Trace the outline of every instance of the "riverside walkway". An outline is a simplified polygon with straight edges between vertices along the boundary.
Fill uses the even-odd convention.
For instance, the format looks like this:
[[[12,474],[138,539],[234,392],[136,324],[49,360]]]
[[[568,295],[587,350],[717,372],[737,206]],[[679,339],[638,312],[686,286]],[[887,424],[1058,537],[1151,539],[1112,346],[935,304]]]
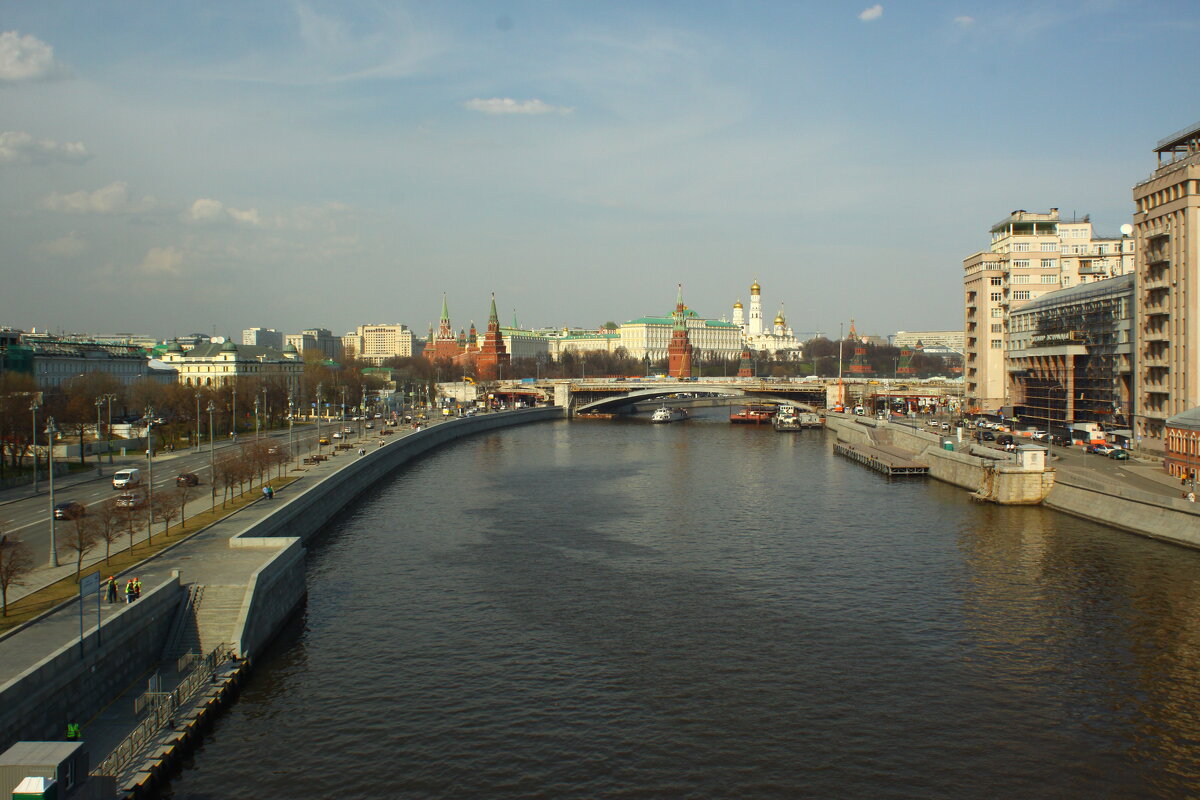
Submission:
[[[230,541],[284,507],[306,489],[326,479],[359,459],[353,449],[322,462],[289,471],[293,481],[278,489],[273,501],[261,496],[242,509],[189,535],[124,574],[139,576],[146,595],[178,578],[180,583],[218,588],[235,597],[217,628],[227,628],[230,643],[234,638],[238,612],[253,575],[264,565],[264,554],[276,552],[276,545],[230,547]],[[78,598],[59,605],[30,623],[0,635],[0,687],[4,687],[65,648],[80,645],[80,602]],[[135,679],[124,691],[92,719],[79,719],[93,766],[102,762],[140,722],[133,699],[144,692],[150,671]],[[137,609],[137,604],[101,602],[98,614],[102,622]],[[97,629],[97,603],[94,595],[86,599],[83,614],[84,634],[90,637]],[[61,568],[39,570],[29,591],[59,579]],[[381,439],[383,449],[401,442],[414,432],[410,430]],[[377,448],[374,436],[356,443],[355,447]],[[170,681],[178,678],[164,672],[164,692],[174,688]],[[118,786],[123,786],[131,773],[118,776]],[[66,567],[66,574],[72,574],[74,566]],[[136,770],[136,758],[129,769]]]

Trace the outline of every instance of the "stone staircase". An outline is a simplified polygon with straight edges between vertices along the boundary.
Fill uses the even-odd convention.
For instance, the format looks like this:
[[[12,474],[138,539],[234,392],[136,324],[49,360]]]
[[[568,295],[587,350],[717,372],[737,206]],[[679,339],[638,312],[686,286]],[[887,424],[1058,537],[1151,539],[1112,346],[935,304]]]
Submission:
[[[206,585],[191,588],[191,602],[184,602],[177,613],[181,615],[175,622],[170,641],[163,655],[164,661],[173,662],[188,653],[207,654],[223,642],[233,643],[234,627],[240,614],[246,591],[244,586]]]

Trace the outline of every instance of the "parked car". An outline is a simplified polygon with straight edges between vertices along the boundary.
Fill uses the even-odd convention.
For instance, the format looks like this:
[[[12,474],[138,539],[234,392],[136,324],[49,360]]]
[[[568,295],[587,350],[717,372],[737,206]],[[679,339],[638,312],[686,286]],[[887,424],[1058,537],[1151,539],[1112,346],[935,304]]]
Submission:
[[[335,439],[340,439],[344,438],[344,434],[342,432],[338,431],[332,434],[332,438]]]
[[[983,441],[995,441],[997,436],[989,430],[982,430],[977,433],[977,440],[982,442]]]
[[[346,434],[350,434],[353,433],[353,428],[349,426],[347,426],[342,428],[342,433]]]
[[[1127,450],[1119,448],[1112,448],[1107,454],[1108,458],[1119,460],[1128,460],[1130,457]]]
[[[1014,442],[1014,438],[1012,434],[1001,434],[995,437],[996,444],[1005,445],[1011,444]]]
[[[1049,437],[1052,444],[1064,447],[1069,447],[1073,444],[1072,439],[1059,435]]]
[[[1107,455],[1115,449],[1106,444],[1088,444],[1085,448],[1085,453],[1094,453],[1102,455]]]
[[[117,496],[115,503],[118,508],[135,509],[144,507],[146,504],[146,495],[140,492],[126,492]]]
[[[1040,430],[1034,430],[1031,435],[1033,439],[1038,440],[1045,440],[1048,436],[1048,432]]]
[[[200,481],[197,474],[190,472],[185,472],[178,475],[176,479],[177,486],[194,486],[199,485]]]
[[[81,503],[74,501],[66,501],[55,505],[53,511],[53,515],[55,519],[64,520],[70,520],[86,515],[86,507]]]

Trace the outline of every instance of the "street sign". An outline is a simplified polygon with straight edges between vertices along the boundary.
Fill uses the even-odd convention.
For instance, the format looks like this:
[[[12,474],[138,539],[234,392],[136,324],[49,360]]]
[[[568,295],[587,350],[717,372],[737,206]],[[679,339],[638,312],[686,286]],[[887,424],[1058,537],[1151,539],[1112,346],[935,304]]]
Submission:
[[[85,598],[90,593],[94,591],[99,593],[100,583],[100,574],[96,572],[82,578],[80,582],[80,594],[81,598]]]

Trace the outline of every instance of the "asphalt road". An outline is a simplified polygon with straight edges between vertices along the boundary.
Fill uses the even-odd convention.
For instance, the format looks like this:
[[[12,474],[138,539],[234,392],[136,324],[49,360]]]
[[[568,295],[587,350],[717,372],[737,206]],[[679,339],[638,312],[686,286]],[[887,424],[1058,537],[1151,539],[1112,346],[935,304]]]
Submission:
[[[39,494],[27,495],[28,489],[12,489],[3,493],[5,498],[12,498],[0,505],[1,530],[11,538],[21,539],[31,547],[35,564],[47,564],[50,557],[50,504],[47,475],[39,475]],[[92,470],[89,477],[76,473],[55,482],[54,504],[75,501],[91,507],[119,493],[111,484],[112,473],[128,466],[142,470],[142,490],[149,484],[150,469],[144,456],[116,456],[112,465],[104,458],[101,478]],[[188,515],[196,513],[211,502],[211,458],[207,442],[199,452],[190,449],[157,453],[153,461],[153,492],[175,488],[175,479],[180,473],[193,472],[199,477],[201,484],[196,488],[196,499],[189,504]],[[294,460],[318,449],[316,424],[306,424],[293,429],[295,448],[291,455]],[[214,442],[213,455],[253,440],[253,434],[242,434],[237,444],[229,440]],[[58,519],[55,524],[60,547],[72,522]],[[320,435],[327,438],[344,426],[339,422],[321,425]],[[286,445],[289,439],[288,430],[267,433],[271,441]],[[354,429],[349,441],[357,441],[360,422],[346,421],[345,426]],[[375,429],[364,431],[368,438],[377,435],[383,420],[376,420]],[[72,562],[72,554],[60,551],[59,562]],[[156,531],[162,524],[156,523]]]

